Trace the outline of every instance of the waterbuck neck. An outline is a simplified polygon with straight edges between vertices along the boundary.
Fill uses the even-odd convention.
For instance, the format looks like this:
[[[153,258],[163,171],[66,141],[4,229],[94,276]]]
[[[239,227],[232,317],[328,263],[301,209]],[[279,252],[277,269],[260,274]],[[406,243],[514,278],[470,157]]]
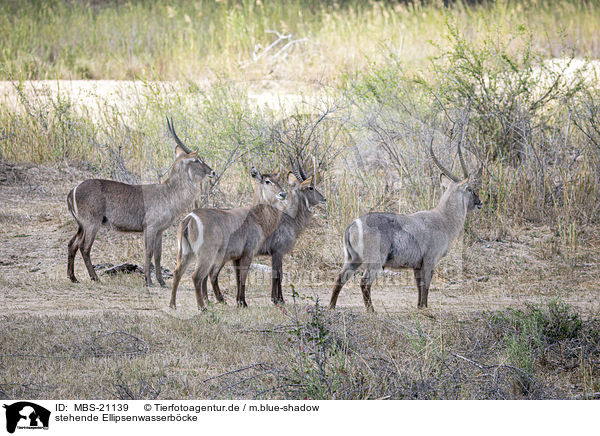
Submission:
[[[172,172],[169,176],[160,186],[164,194],[166,203],[170,205],[175,215],[179,215],[181,213],[189,206],[196,196],[199,190],[199,186],[191,181],[186,173],[176,172]]]
[[[297,229],[302,230],[308,225],[312,217],[312,212],[308,205],[308,200],[306,196],[301,192],[294,192],[291,196],[288,207],[286,208],[285,213],[292,218],[294,224]]]
[[[260,203],[253,206],[250,210],[250,215],[255,219],[257,224],[262,229],[263,235],[263,239],[267,237],[274,231],[278,224],[281,216],[281,212],[277,209],[269,204]]]
[[[451,234],[453,240],[460,232],[464,226],[467,213],[467,206],[465,202],[465,197],[452,189],[447,189],[442,196],[438,205],[434,210],[438,212],[446,224],[445,223],[446,228]]]

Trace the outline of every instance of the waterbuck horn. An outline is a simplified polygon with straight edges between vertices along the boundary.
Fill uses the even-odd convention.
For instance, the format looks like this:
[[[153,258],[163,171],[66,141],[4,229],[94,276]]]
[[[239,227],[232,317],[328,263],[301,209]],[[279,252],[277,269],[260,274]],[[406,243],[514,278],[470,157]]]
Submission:
[[[443,167],[435,155],[433,151],[433,137],[432,137],[429,148],[430,154],[432,159],[436,165],[441,171],[441,172],[454,182],[458,182],[461,180],[450,172],[450,171]]]
[[[168,130],[174,139],[177,145],[188,154],[192,153],[193,151],[186,146],[185,145],[180,139],[175,132],[172,121],[167,117],[166,116]]]
[[[297,155],[296,159],[298,167],[298,170],[301,177],[301,181],[303,181],[307,180],[308,177],[305,174],[303,170],[302,164],[298,156]]]
[[[303,179],[298,171],[298,170],[294,164],[293,160],[291,156],[289,156],[290,166],[291,166],[291,170],[294,175],[300,182],[304,181],[304,179]]]
[[[469,173],[463,156],[460,141],[458,144],[457,151],[462,169],[463,171],[464,177],[467,178],[469,177]]]

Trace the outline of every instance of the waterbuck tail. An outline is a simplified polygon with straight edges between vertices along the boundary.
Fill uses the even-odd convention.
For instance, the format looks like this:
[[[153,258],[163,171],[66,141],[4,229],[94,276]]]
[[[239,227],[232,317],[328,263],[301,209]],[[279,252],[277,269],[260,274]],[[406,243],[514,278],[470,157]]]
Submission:
[[[69,192],[67,196],[67,206],[69,211],[77,223],[81,226],[81,222],[79,220],[77,216],[77,208],[75,198],[76,188],[75,188]]]
[[[345,229],[343,237],[344,251],[345,261],[346,263],[350,262],[354,262],[360,259],[362,257],[353,245],[351,241],[350,233],[354,230],[359,230],[357,225],[357,221],[355,220]]]
[[[190,242],[190,227],[194,222],[190,214],[183,219],[180,225],[179,229],[179,233],[177,241],[178,243],[178,261],[183,256],[185,256],[192,251],[192,245]]]

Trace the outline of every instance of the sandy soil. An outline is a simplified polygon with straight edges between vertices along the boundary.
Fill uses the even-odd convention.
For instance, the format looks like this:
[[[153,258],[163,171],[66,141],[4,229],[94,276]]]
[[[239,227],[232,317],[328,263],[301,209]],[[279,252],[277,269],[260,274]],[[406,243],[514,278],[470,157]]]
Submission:
[[[38,101],[42,104],[58,97],[65,98],[74,104],[76,109],[84,111],[86,115],[96,119],[103,108],[115,106],[126,112],[128,106],[138,104],[141,99],[153,90],[160,89],[161,93],[166,97],[179,91],[189,85],[183,83],[175,82],[126,81],[110,80],[37,80],[20,83],[21,89],[16,88],[18,84],[8,81],[0,81],[0,103],[18,110],[22,110],[21,95],[29,100]],[[291,107],[300,103],[303,99],[302,94],[313,92],[311,84],[282,81],[262,81],[249,83],[239,83],[247,90],[250,101],[260,107],[268,107],[276,109],[289,105]],[[196,84],[202,89],[208,89],[212,84],[207,80]]]

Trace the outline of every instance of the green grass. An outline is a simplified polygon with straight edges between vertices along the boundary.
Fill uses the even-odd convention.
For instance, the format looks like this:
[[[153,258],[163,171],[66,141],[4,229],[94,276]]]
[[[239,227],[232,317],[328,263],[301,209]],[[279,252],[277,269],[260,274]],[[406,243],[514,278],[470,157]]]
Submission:
[[[268,1],[169,1],[98,2],[72,1],[11,0],[0,3],[0,40],[4,41],[0,53],[0,77],[7,78],[9,72],[15,79],[130,79],[138,77],[166,80],[181,80],[220,76],[249,79],[277,78],[306,81],[336,78],[347,72],[359,71],[372,62],[382,60],[384,47],[397,54],[405,64],[421,64],[437,52],[436,45],[444,43],[445,21],[454,22],[472,41],[483,37],[491,29],[497,29],[499,38],[505,38],[514,26],[522,25],[531,30],[536,46],[543,46],[549,55],[554,55],[554,48],[563,39],[575,46],[579,56],[597,57],[600,14],[593,1],[525,1],[485,2],[477,6],[468,6],[459,1],[446,9],[434,1],[408,3],[388,2],[290,0]],[[288,51],[289,56],[272,57],[284,44],[280,44],[257,62],[252,61],[257,44],[266,47],[277,39],[269,30],[292,35],[292,39],[308,39]]]

